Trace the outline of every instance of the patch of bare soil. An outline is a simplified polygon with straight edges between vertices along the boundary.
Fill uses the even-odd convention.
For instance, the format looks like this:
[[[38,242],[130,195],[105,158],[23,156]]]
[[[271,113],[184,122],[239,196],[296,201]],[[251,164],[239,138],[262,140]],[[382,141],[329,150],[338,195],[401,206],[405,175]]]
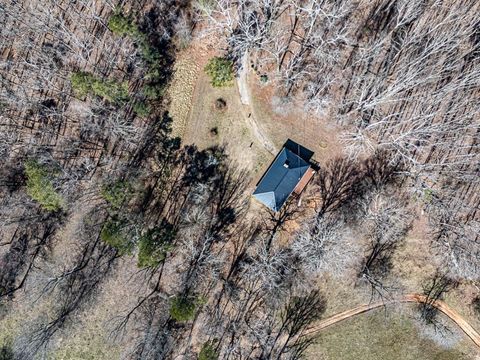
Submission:
[[[249,110],[248,119],[248,123],[257,139],[263,146],[268,152],[274,155],[278,152],[278,150],[265,133],[263,129],[259,124],[257,120],[258,116],[253,106],[251,106],[253,102],[251,96],[248,80],[249,70],[249,60],[248,53],[245,53],[242,60],[242,65],[237,78],[237,84],[239,92],[241,103]]]

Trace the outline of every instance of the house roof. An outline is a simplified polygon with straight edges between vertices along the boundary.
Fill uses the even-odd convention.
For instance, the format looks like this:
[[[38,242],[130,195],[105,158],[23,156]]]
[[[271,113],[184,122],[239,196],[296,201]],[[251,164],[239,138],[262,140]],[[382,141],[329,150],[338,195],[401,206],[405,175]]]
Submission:
[[[259,182],[253,196],[274,211],[278,211],[282,206],[310,167],[309,163],[291,150],[284,147],[279,153]]]
[[[309,162],[312,157],[314,153],[314,152],[306,148],[301,145],[290,139],[286,139],[288,140],[284,143],[283,147],[291,151],[306,161]]]

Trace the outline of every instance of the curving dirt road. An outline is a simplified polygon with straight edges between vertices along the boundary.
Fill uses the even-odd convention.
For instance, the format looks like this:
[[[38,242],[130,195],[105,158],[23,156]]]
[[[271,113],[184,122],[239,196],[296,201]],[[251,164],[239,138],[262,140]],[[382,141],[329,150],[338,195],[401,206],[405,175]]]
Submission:
[[[311,328],[306,331],[306,335],[315,333],[327,327],[352,317],[380,307],[384,306],[386,302],[378,301],[368,304],[363,304],[351,309],[334,315],[326,319],[321,321]],[[480,349],[480,334],[459,314],[443,301],[435,301],[432,305],[458,325],[467,336],[473,341],[476,346]],[[426,299],[425,295],[415,294],[407,294],[391,303],[424,303]]]

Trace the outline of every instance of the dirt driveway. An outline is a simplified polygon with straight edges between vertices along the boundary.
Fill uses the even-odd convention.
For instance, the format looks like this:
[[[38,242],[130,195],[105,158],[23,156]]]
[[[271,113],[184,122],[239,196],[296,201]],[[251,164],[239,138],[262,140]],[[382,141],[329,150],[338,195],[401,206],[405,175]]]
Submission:
[[[351,309],[334,315],[321,321],[308,330],[307,330],[306,335],[314,334],[324,329],[337,323],[361,314],[384,306],[389,304],[382,301],[378,301],[372,303],[359,305]],[[473,342],[478,348],[480,351],[480,335],[463,317],[447,304],[443,301],[437,300],[432,303],[432,305],[454,322]],[[425,303],[427,300],[426,296],[419,294],[408,294],[393,301],[392,303]]]

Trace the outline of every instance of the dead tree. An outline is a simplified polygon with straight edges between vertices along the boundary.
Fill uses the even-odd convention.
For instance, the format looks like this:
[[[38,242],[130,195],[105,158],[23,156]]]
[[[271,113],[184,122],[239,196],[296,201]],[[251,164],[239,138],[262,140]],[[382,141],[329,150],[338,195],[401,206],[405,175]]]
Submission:
[[[292,250],[299,259],[303,271],[308,275],[313,277],[320,273],[329,273],[338,276],[345,276],[351,269],[359,259],[358,255],[360,251],[358,243],[347,228],[347,224],[343,220],[340,215],[334,215],[330,217],[323,217],[319,219],[314,219],[312,224],[305,226],[297,233],[291,246]]]
[[[435,302],[442,299],[444,295],[457,286],[459,282],[453,281],[446,273],[441,273],[437,271],[434,275],[423,287],[423,293],[425,296],[425,301],[419,305],[421,313],[421,317],[427,324],[431,324],[435,325],[436,321],[436,317],[438,313],[436,306],[434,306]]]
[[[359,190],[358,183],[361,172],[358,163],[344,158],[339,158],[331,161],[321,168],[315,180],[319,191],[320,203],[317,210],[317,217],[320,218],[326,214],[335,211],[356,195]]]
[[[412,218],[403,201],[384,194],[375,194],[371,200],[365,200],[366,209],[364,214],[365,218],[364,224],[366,235],[369,239],[369,246],[366,252],[367,254],[358,277],[370,284],[372,295],[372,299],[376,294],[382,298],[391,296],[391,292],[396,288],[394,286],[386,284],[385,281],[392,267],[392,257],[395,251],[405,237],[411,225]]]
[[[309,337],[304,336],[303,332],[307,329],[310,324],[320,319],[326,307],[326,301],[319,292],[314,290],[305,296],[292,296],[284,309],[280,314],[280,321],[275,330],[276,334],[272,341],[264,341],[268,344],[269,350],[262,349],[262,353],[257,357],[260,359],[300,359],[308,346],[312,343],[314,339]]]

